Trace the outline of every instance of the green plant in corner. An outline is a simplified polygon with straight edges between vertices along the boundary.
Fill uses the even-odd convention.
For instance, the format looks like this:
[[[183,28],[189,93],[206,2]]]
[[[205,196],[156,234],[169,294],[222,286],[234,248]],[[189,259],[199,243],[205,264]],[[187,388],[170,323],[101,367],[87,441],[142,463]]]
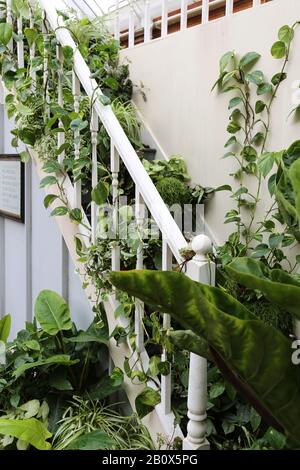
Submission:
[[[214,87],[218,86],[221,93],[230,92],[234,93],[228,104],[230,115],[227,130],[230,136],[225,145],[227,151],[223,158],[235,159],[238,169],[232,175],[237,184],[235,189],[230,189],[232,198],[235,203],[235,207],[228,211],[225,218],[225,224],[236,224],[236,231],[231,234],[224,246],[219,249],[219,258],[224,266],[234,257],[250,254],[257,259],[265,258],[271,266],[282,262],[286,257],[281,248],[293,243],[285,220],[279,220],[283,225],[282,230],[278,233],[273,216],[275,204],[274,199],[274,176],[269,183],[269,189],[273,200],[270,208],[266,213],[264,220],[260,221],[256,220],[257,209],[260,203],[263,180],[271,170],[279,155],[267,151],[268,138],[270,130],[272,107],[280,86],[287,77],[286,69],[288,62],[295,29],[299,22],[295,22],[291,27],[287,25],[281,27],[278,33],[278,40],[272,45],[271,52],[274,59],[282,60],[281,70],[269,81],[261,70],[253,69],[261,55],[251,51],[239,59],[233,51],[227,52],[220,60],[220,75]],[[256,179],[256,190],[251,193],[248,186],[249,178]],[[252,97],[256,90],[256,102]]]

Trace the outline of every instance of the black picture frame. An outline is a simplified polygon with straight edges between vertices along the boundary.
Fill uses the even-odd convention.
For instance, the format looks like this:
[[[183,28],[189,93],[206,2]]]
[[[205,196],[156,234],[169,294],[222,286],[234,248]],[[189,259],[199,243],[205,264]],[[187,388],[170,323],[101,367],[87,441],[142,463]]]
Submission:
[[[19,162],[20,166],[20,186],[21,184],[20,191],[20,213],[17,215],[13,213],[8,212],[0,208],[0,216],[21,223],[25,223],[25,164],[21,160],[19,154],[0,154],[0,166],[2,162],[15,161]],[[0,190],[1,192],[1,187]]]

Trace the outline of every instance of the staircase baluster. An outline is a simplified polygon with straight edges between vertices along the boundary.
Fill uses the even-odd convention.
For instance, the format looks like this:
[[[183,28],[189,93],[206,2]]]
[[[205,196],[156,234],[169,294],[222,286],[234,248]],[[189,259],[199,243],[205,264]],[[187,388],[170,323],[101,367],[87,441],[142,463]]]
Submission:
[[[30,50],[29,54],[30,58],[30,73],[32,81],[32,90],[35,90],[36,84],[36,73],[33,69],[32,62],[35,56],[35,42],[33,42],[30,46]],[[32,9],[30,6],[29,13],[30,29],[34,29],[34,19]]]
[[[206,438],[206,427],[207,389],[207,360],[191,352],[190,357],[188,396],[188,416],[189,420],[187,428],[187,436],[183,442],[183,450],[205,450],[209,449],[209,444]],[[192,242],[192,249],[196,254],[193,259],[189,262],[186,273],[192,280],[211,285],[215,285],[215,264],[207,259],[207,254],[211,251],[212,245],[210,239],[205,235],[199,235],[194,238]]]
[[[23,68],[24,66],[24,42],[23,38],[21,41],[20,38],[17,42],[17,50],[18,66],[19,68]],[[23,20],[21,14],[17,19],[17,32],[18,36],[22,36],[23,34]]]
[[[233,13],[233,8],[234,0],[226,0],[226,16],[232,15]]]
[[[204,24],[208,23],[209,19],[209,0],[202,0],[202,24]]]
[[[91,135],[92,157],[92,188],[96,187],[98,183],[98,173],[97,150],[97,140],[99,127],[99,123],[98,116],[93,105],[90,126]],[[95,244],[97,237],[97,204],[93,201],[91,201],[91,225],[92,239],[92,243]]]
[[[261,0],[253,0],[253,7],[261,5]]]
[[[6,22],[10,25],[12,26],[13,24],[12,15],[11,4],[11,0],[6,0]],[[13,51],[13,39],[12,37],[8,44],[8,47],[10,51]]]
[[[161,403],[165,415],[171,412],[171,372],[167,375],[161,375]],[[163,236],[162,249],[162,271],[172,271],[172,253],[166,240]],[[163,313],[163,329],[169,329],[171,325],[171,319],[169,314]],[[162,353],[161,360],[163,361],[167,361],[167,351],[164,349]]]
[[[112,218],[113,232],[115,240],[114,245],[112,249],[112,270],[120,270],[120,249],[118,241],[119,227],[119,185],[118,178],[120,166],[120,158],[118,153],[111,139],[111,162],[112,184],[112,199],[113,209]]]
[[[183,30],[187,28],[187,0],[181,0],[181,12],[180,25],[180,29]]]
[[[140,242],[137,249],[137,254],[136,269],[140,270],[144,268],[143,243],[144,218],[145,216],[145,205],[142,197],[137,187],[136,186],[135,195],[135,215],[137,230],[138,237],[140,238]],[[144,335],[143,324],[144,308],[144,304],[141,300],[137,299],[135,301],[135,325],[136,343],[136,347],[138,352],[142,352],[144,349]]]
[[[47,30],[45,22],[46,22],[46,15],[44,11],[43,10],[42,17],[42,31],[45,49],[44,51],[43,70],[43,86],[45,97],[45,116],[49,116],[50,115],[49,104],[49,93],[48,82],[49,78],[48,61],[48,56],[47,45],[48,41],[47,34]]]
[[[161,37],[163,37],[167,36],[168,32],[168,5],[167,7],[168,0],[162,0],[162,10],[161,29]]]
[[[115,0],[115,10],[114,27],[114,36],[115,40],[119,41],[120,39],[120,23],[119,6],[119,0]]]
[[[59,65],[58,72],[58,105],[62,108],[64,107],[63,90],[63,71],[64,57],[62,51],[61,45],[57,45],[56,51],[57,59]],[[57,139],[58,150],[65,142],[65,133],[63,132],[58,132]],[[59,164],[63,162],[65,156],[65,152],[61,151],[58,157]],[[64,127],[62,122],[60,118],[59,120],[59,128],[62,129]]]
[[[145,43],[151,40],[151,29],[152,29],[150,13],[150,0],[146,0],[145,2],[144,19],[144,41]]]
[[[129,19],[129,23],[128,42],[128,46],[129,48],[134,46],[135,44],[135,17],[133,8],[130,4]]]
[[[77,115],[80,109],[80,82],[73,68],[72,77],[72,87],[74,102],[74,110]],[[74,205],[77,209],[81,207],[81,180],[75,181],[74,186]],[[74,132],[74,156],[76,162],[80,157],[80,132],[77,128]]]

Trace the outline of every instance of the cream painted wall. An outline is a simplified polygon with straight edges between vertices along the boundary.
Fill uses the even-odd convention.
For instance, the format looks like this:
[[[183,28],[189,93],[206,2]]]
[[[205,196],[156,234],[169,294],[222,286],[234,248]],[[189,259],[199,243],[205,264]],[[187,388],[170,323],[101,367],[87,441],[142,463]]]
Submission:
[[[122,52],[123,57],[129,59],[132,80],[137,84],[142,82],[147,89],[147,103],[142,100],[141,95],[136,94],[135,100],[139,108],[161,145],[169,155],[178,153],[184,155],[193,182],[209,186],[216,186],[233,182],[229,175],[234,168],[230,159],[220,159],[224,152],[223,146],[229,136],[226,131],[228,116],[227,103],[230,96],[211,93],[211,88],[218,75],[218,65],[220,56],[229,50],[235,50],[239,55],[251,51],[258,51],[263,56],[255,68],[263,70],[269,78],[280,69],[281,62],[271,58],[270,47],[277,37],[277,30],[284,24],[291,24],[300,19],[300,0],[274,0],[273,2],[224,18],[180,32]],[[300,80],[300,30],[297,30],[288,69],[288,78],[283,84],[273,109],[272,134],[268,146],[269,150],[279,150],[286,147],[295,140],[300,138],[300,124],[287,117],[292,107],[292,83],[296,80]],[[217,242],[221,242],[227,234],[232,231],[232,226],[223,225],[225,212],[232,206],[230,200],[226,193],[219,193],[210,203],[206,211],[206,220]],[[268,196],[265,186],[262,199],[266,208]]]

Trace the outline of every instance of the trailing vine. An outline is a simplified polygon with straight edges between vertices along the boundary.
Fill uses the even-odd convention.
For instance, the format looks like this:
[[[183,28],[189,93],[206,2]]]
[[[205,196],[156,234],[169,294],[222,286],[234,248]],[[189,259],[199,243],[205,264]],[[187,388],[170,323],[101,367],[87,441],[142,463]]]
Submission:
[[[271,118],[273,106],[281,85],[287,77],[287,68],[295,29],[300,22],[296,22],[290,27],[286,25],[280,28],[277,41],[272,45],[271,52],[273,58],[282,60],[280,71],[273,76],[269,81],[261,70],[253,69],[261,55],[255,52],[249,52],[240,59],[233,51],[226,53],[220,60],[220,75],[214,87],[218,86],[220,93],[234,92],[234,96],[229,101],[228,108],[231,112],[227,129],[231,136],[224,145],[227,150],[223,158],[233,158],[237,163],[238,169],[231,175],[238,184],[238,188],[234,189],[230,186],[226,186],[236,206],[226,213],[225,224],[235,224],[237,230],[231,234],[224,246],[220,248],[218,254],[222,265],[229,263],[233,257],[249,255],[254,258],[262,259],[272,267],[282,266],[283,262],[288,263],[291,272],[295,269],[284,252],[284,247],[289,247],[298,242],[299,236],[288,219],[283,216],[282,205],[278,200],[279,188],[278,180],[284,159],[284,151],[278,152],[268,152],[268,141],[271,130]],[[263,220],[257,220],[258,209],[262,204],[265,208],[265,201],[261,201],[261,194],[263,181],[271,171],[275,164],[278,170],[268,179],[268,186],[271,202]],[[253,186],[252,180],[256,180],[256,188],[251,191],[248,186]],[[288,156],[293,151],[293,147],[286,151]]]

